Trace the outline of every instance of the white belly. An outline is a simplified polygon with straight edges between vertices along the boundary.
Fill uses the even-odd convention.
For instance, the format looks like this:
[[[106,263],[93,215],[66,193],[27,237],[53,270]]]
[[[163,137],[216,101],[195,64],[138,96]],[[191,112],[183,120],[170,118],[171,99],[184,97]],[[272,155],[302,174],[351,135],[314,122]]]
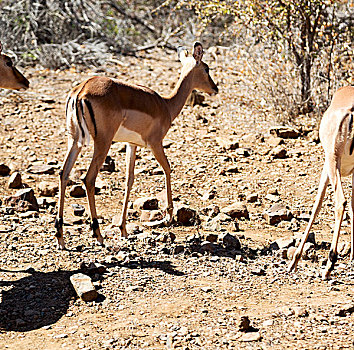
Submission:
[[[147,146],[143,139],[142,139],[141,135],[124,127],[125,126],[120,126],[115,135],[113,139],[113,141],[120,142],[126,142],[131,143],[138,146],[145,147]]]

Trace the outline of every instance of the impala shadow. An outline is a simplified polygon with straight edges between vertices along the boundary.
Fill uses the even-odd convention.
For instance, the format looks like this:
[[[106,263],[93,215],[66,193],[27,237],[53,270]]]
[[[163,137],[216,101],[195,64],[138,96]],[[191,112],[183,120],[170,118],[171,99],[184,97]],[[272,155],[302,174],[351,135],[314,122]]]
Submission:
[[[75,292],[70,282],[70,276],[79,271],[70,271],[40,272],[31,269],[24,271],[18,271],[0,270],[8,272],[25,272],[30,274],[15,281],[0,281],[0,302],[0,332],[9,331],[15,331],[24,332],[33,330],[56,323],[62,316],[66,314],[71,299],[75,296]]]

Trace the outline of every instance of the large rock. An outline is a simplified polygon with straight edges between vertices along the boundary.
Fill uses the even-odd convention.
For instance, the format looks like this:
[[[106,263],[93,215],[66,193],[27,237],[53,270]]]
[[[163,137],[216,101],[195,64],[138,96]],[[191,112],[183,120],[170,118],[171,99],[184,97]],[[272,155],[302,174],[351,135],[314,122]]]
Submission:
[[[86,194],[86,192],[83,186],[81,185],[74,185],[70,190],[70,196],[71,196],[75,198],[80,198],[85,196]]]
[[[232,218],[244,218],[249,219],[249,213],[247,207],[244,203],[240,202],[236,202],[234,203],[221,209],[221,212],[226,214],[230,216]]]
[[[38,211],[39,209],[38,203],[34,193],[33,189],[29,188],[18,190],[14,196],[11,196],[6,199],[5,202],[8,206],[15,207],[20,211]]]
[[[274,225],[284,220],[291,220],[292,216],[291,212],[288,208],[284,203],[280,202],[273,205],[266,211],[263,213],[264,217],[268,224],[273,225]]]
[[[8,181],[8,187],[10,188],[17,189],[22,187],[22,178],[20,173],[18,172],[14,172],[10,177]]]
[[[82,300],[87,302],[92,301],[93,301],[97,298],[98,294],[92,282],[90,277],[86,275],[81,273],[78,273],[71,276],[70,280],[77,294]]]
[[[109,156],[107,156],[100,170],[101,171],[114,172],[115,170],[115,163],[113,159]]]
[[[294,246],[295,242],[295,239],[292,237],[284,237],[276,240],[270,244],[270,249],[273,250],[277,250],[289,248],[290,246]]]

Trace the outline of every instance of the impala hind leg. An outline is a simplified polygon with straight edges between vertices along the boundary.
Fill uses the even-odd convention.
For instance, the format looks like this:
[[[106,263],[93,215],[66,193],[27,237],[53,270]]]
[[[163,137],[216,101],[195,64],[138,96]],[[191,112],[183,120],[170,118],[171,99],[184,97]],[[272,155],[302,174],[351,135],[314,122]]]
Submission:
[[[171,186],[171,169],[163,148],[162,143],[152,147],[151,148],[153,153],[156,159],[163,169],[165,175],[166,197],[167,206],[166,211],[166,217],[164,221],[166,225],[170,225],[172,221],[173,215],[173,206]]]
[[[298,262],[301,257],[303,249],[309,235],[310,230],[321,208],[323,200],[329,181],[326,164],[325,164],[323,168],[319,185],[318,192],[316,196],[315,203],[314,203],[309,222],[303,235],[300,243],[294,255],[291,263],[289,266],[289,271],[296,270]]]
[[[56,235],[58,246],[61,250],[65,248],[65,244],[63,236],[63,215],[65,195],[65,191],[69,178],[70,173],[81,150],[76,141],[70,139],[68,151],[66,155],[62,169],[60,172],[60,178],[59,183],[60,181],[59,192],[59,204],[58,213],[55,221]]]
[[[350,210],[351,222],[351,245],[350,256],[350,260],[354,260],[354,173],[352,176],[352,193]]]
[[[130,144],[126,144],[126,180],[125,193],[121,215],[120,219],[119,228],[121,232],[121,237],[127,237],[128,235],[126,229],[126,218],[129,198],[131,189],[133,185],[134,179],[134,170],[136,158],[136,152],[137,146]]]
[[[332,270],[333,270],[338,257],[337,248],[341,225],[344,213],[345,207],[347,203],[344,196],[339,169],[338,170],[337,164],[332,164],[329,170],[329,177],[332,185],[334,189],[335,205],[335,221],[333,237],[326,267],[323,273],[323,279],[328,279]]]
[[[103,238],[101,234],[97,217],[96,207],[95,202],[95,182],[99,171],[107,155],[108,151],[110,147],[110,143],[98,146],[95,141],[94,148],[94,152],[93,157],[85,178],[83,180],[86,188],[86,192],[90,211],[91,221],[91,228],[93,231],[93,237],[96,238],[99,243],[103,245]]]

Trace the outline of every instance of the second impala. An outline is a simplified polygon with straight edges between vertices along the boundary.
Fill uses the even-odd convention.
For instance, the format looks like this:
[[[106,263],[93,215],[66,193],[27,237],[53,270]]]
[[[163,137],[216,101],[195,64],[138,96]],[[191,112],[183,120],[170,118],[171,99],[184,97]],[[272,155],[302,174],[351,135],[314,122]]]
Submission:
[[[197,89],[210,94],[216,94],[219,90],[209,74],[209,67],[202,61],[203,51],[202,45],[197,42],[194,46],[193,57],[188,57],[186,51],[182,49],[177,50],[182,64],[182,71],[179,79],[172,93],[166,97],[162,97],[154,91],[146,87],[124,83],[108,77],[92,77],[71,90],[67,99],[66,112],[68,135],[68,150],[60,176],[59,199],[59,207],[55,225],[57,231],[56,236],[59,248],[65,249],[63,234],[63,212],[65,189],[69,179],[69,175],[83,145],[89,142],[89,137],[93,137],[94,145],[94,151],[92,160],[84,180],[90,211],[93,236],[102,244],[103,240],[98,223],[94,195],[96,178],[110,148],[112,141],[127,142],[126,158],[127,166],[127,173],[125,193],[119,228],[122,236],[127,237],[126,224],[126,218],[129,196],[134,180],[134,170],[137,146],[150,148],[163,170],[165,175],[167,202],[166,215],[164,221],[167,225],[172,221],[173,208],[171,188],[170,166],[164,151],[162,142],[172,123],[179,114],[192,90]]]

